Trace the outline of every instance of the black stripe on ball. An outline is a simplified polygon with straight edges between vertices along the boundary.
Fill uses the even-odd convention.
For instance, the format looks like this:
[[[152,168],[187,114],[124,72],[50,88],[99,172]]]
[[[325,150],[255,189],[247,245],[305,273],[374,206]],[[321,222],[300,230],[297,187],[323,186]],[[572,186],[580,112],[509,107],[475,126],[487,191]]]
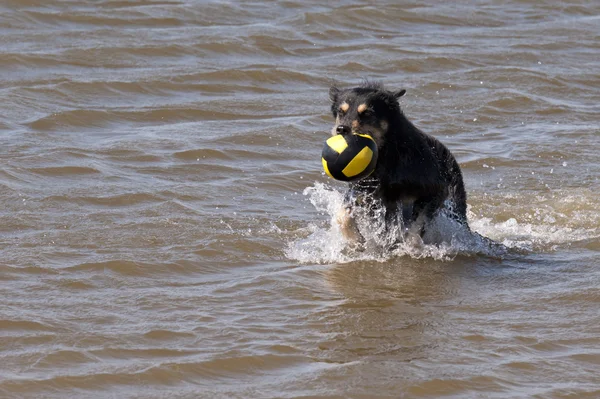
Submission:
[[[345,180],[345,177],[342,172],[343,168],[339,166],[343,164],[341,157],[346,151],[342,151],[342,154],[339,154],[326,143],[325,144],[322,154],[322,158],[327,162],[327,166],[330,173],[336,180]]]
[[[376,164],[377,156],[377,147],[374,141],[368,137],[364,137],[352,134],[343,136],[348,146],[340,155],[326,143],[323,149],[322,158],[327,162],[327,166],[330,173],[336,180],[345,181],[355,181],[365,177],[372,173]],[[364,171],[354,176],[349,177],[343,174],[342,171],[364,147],[368,147],[372,150],[373,154],[371,161]]]

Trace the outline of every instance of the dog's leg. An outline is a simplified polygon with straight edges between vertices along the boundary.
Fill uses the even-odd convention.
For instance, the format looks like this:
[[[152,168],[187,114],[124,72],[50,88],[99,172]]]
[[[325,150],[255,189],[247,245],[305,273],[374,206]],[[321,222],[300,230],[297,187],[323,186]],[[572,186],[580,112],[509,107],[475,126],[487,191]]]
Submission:
[[[340,228],[342,234],[346,240],[355,245],[359,245],[363,244],[365,240],[359,231],[354,218],[352,215],[352,211],[351,207],[347,206],[342,206],[338,211],[336,215],[336,221]]]
[[[416,200],[413,206],[413,219],[415,226],[419,228],[419,233],[422,238],[425,233],[427,223],[432,220],[436,212],[440,209],[443,204],[446,195],[441,195],[437,195],[432,197],[420,198]]]
[[[385,229],[384,232],[386,240],[390,242],[392,246],[396,244],[402,237],[404,233],[404,227],[403,206],[401,202],[395,201],[390,203],[385,204],[385,214],[384,225]]]

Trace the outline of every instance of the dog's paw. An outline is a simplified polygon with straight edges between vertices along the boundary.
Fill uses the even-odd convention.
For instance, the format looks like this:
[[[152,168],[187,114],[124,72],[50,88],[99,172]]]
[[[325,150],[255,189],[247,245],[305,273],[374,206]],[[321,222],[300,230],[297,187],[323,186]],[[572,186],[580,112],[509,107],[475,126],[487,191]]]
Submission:
[[[336,221],[344,238],[353,245],[362,245],[364,242],[364,238],[360,233],[356,224],[355,220],[351,214],[351,209],[346,207],[342,207],[336,214]]]

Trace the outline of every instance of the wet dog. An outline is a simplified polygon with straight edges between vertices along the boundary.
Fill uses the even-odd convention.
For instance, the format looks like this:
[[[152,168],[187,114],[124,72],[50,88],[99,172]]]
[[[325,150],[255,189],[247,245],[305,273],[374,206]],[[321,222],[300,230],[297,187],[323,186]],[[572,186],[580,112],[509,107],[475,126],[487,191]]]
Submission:
[[[460,167],[451,152],[437,139],[424,133],[412,124],[402,112],[398,100],[406,91],[387,91],[381,83],[366,82],[361,86],[348,89],[330,88],[331,110],[336,120],[331,135],[355,133],[367,134],[373,137],[378,147],[378,158],[375,170],[368,178],[350,184],[343,206],[337,214],[337,221],[345,238],[353,243],[360,243],[364,241],[355,221],[354,210],[361,206],[370,215],[384,218],[386,229],[397,228],[410,229],[423,236],[430,221],[442,210],[446,210],[449,215],[468,228],[466,212],[466,194]]]

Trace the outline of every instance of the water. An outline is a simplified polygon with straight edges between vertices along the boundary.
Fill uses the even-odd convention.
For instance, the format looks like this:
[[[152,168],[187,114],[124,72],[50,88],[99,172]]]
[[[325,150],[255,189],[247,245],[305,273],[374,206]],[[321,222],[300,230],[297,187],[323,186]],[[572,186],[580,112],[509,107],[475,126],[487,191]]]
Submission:
[[[468,398],[595,398],[600,396],[600,317],[598,313],[600,274],[599,132],[600,90],[600,6],[593,2],[463,1],[442,5],[438,2],[320,2],[62,1],[5,1],[0,6],[0,309],[0,398],[216,398],[342,398]],[[445,245],[414,243],[386,252],[374,247],[360,253],[348,251],[331,220],[345,186],[324,176],[318,155],[332,125],[327,94],[331,82],[350,87],[364,78],[383,81],[390,89],[408,89],[400,104],[414,124],[443,141],[456,155],[466,180],[471,229],[506,246],[506,252],[489,251],[439,218],[437,231],[449,239]]]

